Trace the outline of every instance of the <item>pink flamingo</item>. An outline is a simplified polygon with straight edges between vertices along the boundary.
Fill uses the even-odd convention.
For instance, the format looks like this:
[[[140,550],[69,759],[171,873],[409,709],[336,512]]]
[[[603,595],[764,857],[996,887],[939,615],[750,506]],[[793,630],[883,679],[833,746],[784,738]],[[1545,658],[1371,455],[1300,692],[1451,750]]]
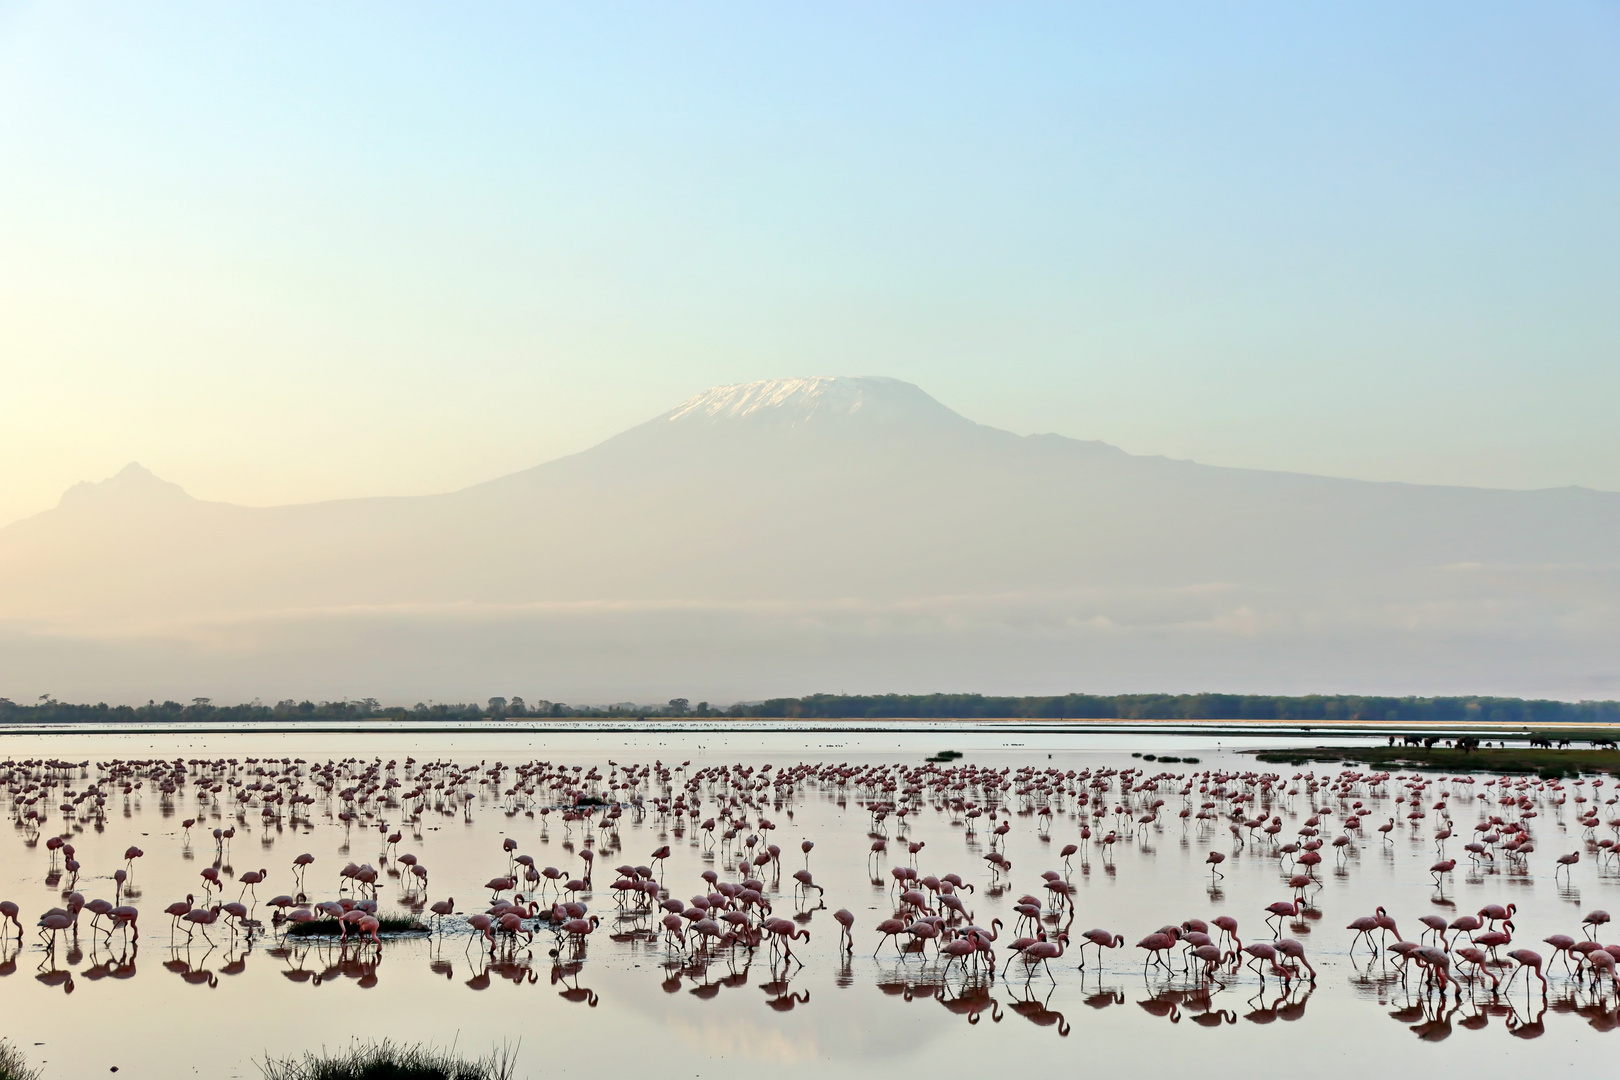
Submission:
[[[468,917],[467,921],[474,931],[483,936],[490,944],[492,952],[494,947],[493,930],[495,920],[488,914],[478,913]]]
[[[793,872],[792,876],[796,881],[795,892],[803,890],[807,899],[809,889],[815,889],[820,893],[825,893],[823,887],[814,883],[810,871],[806,869],[801,869]]]
[[[587,918],[573,918],[562,923],[560,929],[569,936],[576,947],[582,946],[585,942],[586,937],[599,925],[601,919],[597,916],[591,916]]]
[[[1614,953],[1605,948],[1594,950],[1587,954],[1585,959],[1592,972],[1594,986],[1600,986],[1602,977],[1606,974],[1610,977],[1612,985],[1620,982],[1616,977],[1616,970],[1617,962]]]
[[[1569,969],[1569,956],[1577,941],[1569,935],[1555,934],[1543,939],[1545,943],[1553,946],[1555,955],[1563,954],[1563,960],[1567,972]]]
[[[1266,921],[1269,926],[1276,919],[1275,932],[1279,939],[1281,935],[1281,922],[1284,917],[1298,917],[1301,909],[1298,901],[1284,902],[1279,901],[1268,905],[1265,909],[1268,913]]]
[[[138,941],[139,935],[137,923],[138,911],[135,907],[127,905],[119,905],[110,911],[111,926],[108,932],[108,937],[122,927],[130,932],[129,939],[131,943]]]
[[[1168,970],[1169,966],[1163,955],[1174,947],[1179,937],[1179,928],[1167,927],[1144,937],[1136,947],[1148,950],[1144,962],[1144,973],[1149,963],[1156,963]]]
[[[39,921],[40,935],[43,941],[49,933],[49,948],[54,951],[58,934],[73,927],[76,921],[73,917],[64,912],[57,911],[45,914]]]
[[[1443,990],[1447,984],[1460,988],[1450,970],[1451,958],[1447,951],[1434,946],[1419,946],[1411,951],[1410,957],[1426,969],[1427,977],[1440,981]]]
[[[1375,917],[1378,927],[1381,932],[1381,940],[1386,940],[1385,934],[1393,933],[1399,941],[1400,937],[1394,918],[1388,915],[1384,907],[1378,906],[1375,912]]]
[[[897,918],[883,919],[875,928],[879,936],[879,950],[882,942],[885,938],[894,940],[898,950],[900,947],[898,939],[899,935],[906,932],[907,924],[902,920]],[[873,957],[877,955],[878,949],[874,949]]]
[[[904,931],[912,937],[913,941],[921,943],[920,950],[925,956],[926,945],[930,940],[936,944],[937,951],[942,931],[941,927],[943,920],[936,922],[932,916],[919,919],[906,927]]]
[[[1363,916],[1355,919],[1345,927],[1356,932],[1350,944],[1349,951],[1352,955],[1357,943],[1365,937],[1376,956],[1377,948],[1371,944],[1371,935],[1379,929],[1379,924],[1376,916]]]
[[[1105,930],[1095,928],[1086,931],[1081,935],[1084,939],[1077,948],[1077,953],[1080,958],[1080,967],[1084,969],[1084,948],[1088,945],[1096,946],[1098,954],[1098,963],[1101,964],[1101,953],[1104,948],[1118,948],[1123,946],[1124,940],[1122,935],[1112,933]]]
[[[1472,936],[1472,943],[1489,950],[1494,957],[1498,948],[1511,943],[1511,934],[1502,931],[1490,930],[1481,932]]]
[[[1211,978],[1228,956],[1212,943],[1200,944],[1192,950],[1191,956],[1200,961],[1204,965],[1199,975],[1203,978]]]
[[[1050,959],[1060,958],[1063,954],[1069,939],[1066,931],[1060,931],[1055,940],[1046,940],[1034,942],[1023,951],[1028,971],[1026,983],[1032,978],[1033,968],[1037,962],[1043,967],[1051,980],[1056,983],[1049,966]]]
[[[1008,959],[1003,970],[1003,977],[1009,968],[1014,958],[1022,955],[1023,951],[1036,942],[1046,940],[1047,935],[1044,929],[1036,928],[1035,934],[1031,936],[1018,936],[1008,944]]]
[[[165,908],[165,913],[171,915],[171,939],[174,930],[178,925],[179,920],[193,909],[194,895],[189,893],[184,901],[172,903]]]
[[[497,923],[498,928],[505,933],[514,937],[519,933],[526,934],[526,944],[533,939],[533,933],[525,925],[525,914],[520,910],[509,909],[499,916]]]
[[[182,921],[192,924],[188,931],[188,941],[190,940],[195,929],[201,929],[205,938],[212,945],[212,941],[207,932],[207,927],[215,923],[221,909],[219,905],[206,908],[194,908],[182,916]]]
[[[445,917],[454,913],[454,901],[452,897],[447,899],[435,902],[429,907],[432,914],[439,922],[442,929],[442,922]]]
[[[951,963],[961,961],[965,967],[968,957],[976,954],[979,950],[975,934],[970,930],[966,935],[956,937],[946,942],[939,947],[939,953],[947,957],[946,967],[947,971]]]
[[[1294,939],[1281,938],[1274,943],[1276,952],[1294,961],[1298,965],[1303,965],[1308,973],[1310,982],[1314,984],[1316,980],[1316,973],[1313,966],[1306,960],[1303,944]]]
[[[791,950],[790,943],[801,938],[808,943],[810,935],[808,930],[797,926],[792,920],[780,917],[770,917],[762,921],[762,927],[773,936],[773,949],[779,944],[786,958],[797,959]]]
[[[98,924],[100,918],[108,914],[113,909],[113,904],[103,899],[97,898],[89,901],[85,906],[91,911],[93,916],[91,925],[92,929],[99,929]]]
[[[1448,944],[1446,940],[1445,933],[1448,928],[1446,920],[1442,916],[1427,914],[1419,917],[1419,921],[1427,928],[1421,937],[1426,936],[1430,933],[1434,933],[1438,938],[1442,948],[1447,948]]]
[[[242,875],[241,880],[243,887],[239,895],[239,901],[249,889],[254,889],[256,902],[256,884],[263,882],[267,874],[267,870],[261,869],[257,871],[247,871]]]
[[[855,919],[854,914],[847,909],[840,908],[832,914],[834,918],[840,925],[841,929],[840,942],[845,952],[852,953],[854,948],[852,929]]]
[[[1482,975],[1491,981],[1493,994],[1499,989],[1499,981],[1496,976],[1489,968],[1489,958],[1482,949],[1470,946],[1462,946],[1456,950],[1456,955],[1473,966],[1473,971],[1469,974],[1470,980],[1475,976]]]
[[[242,926],[248,915],[248,909],[240,901],[227,903],[221,906],[221,910],[232,922],[227,924],[231,926],[233,935],[238,927]]]
[[[1273,944],[1260,942],[1243,947],[1242,951],[1252,956],[1249,966],[1259,974],[1264,983],[1265,969],[1262,965],[1268,963],[1273,973],[1288,981],[1291,974],[1278,963],[1279,954]]]

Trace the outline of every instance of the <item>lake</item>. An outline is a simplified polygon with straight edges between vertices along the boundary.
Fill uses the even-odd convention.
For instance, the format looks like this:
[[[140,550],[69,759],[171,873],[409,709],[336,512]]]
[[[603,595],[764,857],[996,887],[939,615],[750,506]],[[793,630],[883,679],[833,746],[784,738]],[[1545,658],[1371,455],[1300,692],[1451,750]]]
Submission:
[[[1500,997],[1482,980],[1438,996],[1418,971],[1358,943],[1346,924],[1382,906],[1415,941],[1423,914],[1455,919],[1489,904],[1516,905],[1508,950],[1581,931],[1586,912],[1615,905],[1620,872],[1581,826],[1578,811],[1616,819],[1611,786],[1429,782],[1411,803],[1402,780],[1329,784],[1348,765],[1268,766],[1243,753],[1257,737],[1214,729],[1205,734],[895,725],[778,729],[242,731],[236,734],[84,730],[6,735],[14,792],[45,771],[16,765],[25,760],[90,761],[33,805],[13,799],[0,896],[19,904],[24,931],[0,952],[0,1029],[51,1077],[258,1077],[257,1061],[367,1038],[426,1041],[476,1054],[515,1046],[520,1077],[649,1070],[673,1076],[960,1074],[1002,1068],[1343,1076],[1462,1067],[1488,1078],[1552,1066],[1602,1070],[1620,1046],[1615,988],[1572,978],[1552,959],[1546,997],[1524,977]],[[780,861],[757,870],[773,913],[809,932],[788,963],[771,950],[675,948],[654,915],[624,915],[611,889],[616,865],[643,866],[664,845],[659,899],[709,893],[703,872],[740,882],[738,859],[776,843]],[[1323,847],[1302,913],[1282,919],[1282,935],[1303,943],[1315,982],[1224,964],[1212,978],[1145,964],[1135,942],[1164,926],[1231,915],[1245,944],[1272,940],[1263,909],[1292,897],[1293,854],[1277,855],[1315,815]],[[910,865],[923,877],[957,873],[974,925],[1000,920],[994,975],[880,943],[875,926],[898,913],[892,867]],[[313,854],[303,885],[313,903],[354,895],[339,871],[347,862],[376,866],[379,912],[427,914],[426,904],[454,897],[456,912],[436,932],[345,943],[289,936],[271,921],[270,897],[296,891],[293,858]],[[533,938],[487,942],[468,925],[518,854],[577,878],[594,852],[593,886],[577,896],[602,923],[576,948],[540,926]],[[140,846],[127,902],[140,908],[138,942],[80,926],[49,948],[34,924],[73,890],[46,842],[64,834],[79,864],[77,892],[112,900],[127,846]],[[1048,932],[1102,928],[1124,936],[1124,948],[1066,954],[1030,972],[1007,951],[1023,894],[1042,896]],[[189,782],[172,795],[105,784],[101,821],[86,798],[64,819],[63,791],[79,796],[100,776],[95,762],[237,758],[235,769],[187,768]],[[221,901],[243,894],[242,874],[263,870],[251,927],[172,935],[165,906],[203,892],[206,868],[217,869]],[[261,787],[240,803],[230,791],[276,779],[283,759],[299,759],[305,806],[267,819]],[[562,820],[570,789],[642,801],[610,823]],[[701,770],[728,768],[724,784],[699,781],[697,818],[655,808]],[[403,797],[451,773],[428,762],[501,773],[495,781]],[[514,792],[516,766],[538,762],[577,779]],[[1435,887],[1436,826],[1449,815],[1456,870]],[[1477,866],[1463,847],[1492,815],[1503,838]],[[700,826],[732,801],[743,827],[729,844]],[[1537,849],[1520,863],[1502,849],[1509,823],[1523,822]],[[609,793],[607,780],[658,762],[670,770]],[[375,762],[377,790],[364,802],[339,796]],[[325,793],[309,777],[314,765],[353,758]],[[1056,870],[1075,908],[1055,912],[1042,872]],[[818,895],[794,897],[804,839]],[[1281,822],[1274,838],[1233,826],[1232,814]],[[854,913],[854,952],[842,950],[834,910]],[[236,779],[199,805],[200,779]],[[920,774],[926,757],[948,748],[963,756]],[[425,889],[400,862],[408,854],[429,871]],[[1362,828],[1334,847],[1358,801]],[[880,766],[896,766],[894,791],[872,782]],[[1319,734],[1272,737],[1265,745],[1325,741]],[[25,807],[48,810],[36,829],[18,816]],[[216,848],[213,829],[235,828],[227,849]],[[994,847],[1011,865],[1003,874],[985,860]],[[1582,858],[1564,872],[1555,857],[1577,850]],[[915,808],[901,819],[892,806],[904,794]]]

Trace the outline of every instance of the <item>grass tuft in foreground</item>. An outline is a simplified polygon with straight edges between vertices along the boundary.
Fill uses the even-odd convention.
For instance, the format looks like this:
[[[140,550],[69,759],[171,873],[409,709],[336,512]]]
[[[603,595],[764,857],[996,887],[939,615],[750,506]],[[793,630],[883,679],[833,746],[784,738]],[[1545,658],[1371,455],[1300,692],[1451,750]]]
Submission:
[[[38,1080],[41,1074],[40,1070],[29,1067],[22,1051],[8,1040],[0,1040],[0,1080]]]
[[[425,1045],[403,1046],[386,1039],[333,1054],[307,1052],[300,1058],[275,1061],[268,1059],[259,1066],[265,1080],[511,1080],[515,1066],[515,1049],[505,1046],[482,1059],[459,1058],[451,1051],[441,1051]]]

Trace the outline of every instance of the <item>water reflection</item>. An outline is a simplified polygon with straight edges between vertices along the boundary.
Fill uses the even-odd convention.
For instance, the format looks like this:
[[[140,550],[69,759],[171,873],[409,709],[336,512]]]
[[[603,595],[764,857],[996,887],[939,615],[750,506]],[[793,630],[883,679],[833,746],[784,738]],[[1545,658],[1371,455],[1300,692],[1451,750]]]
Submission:
[[[635,1010],[672,1017],[725,1000],[724,1016],[755,1014],[812,1047],[843,1018],[909,1005],[922,1031],[1052,1031],[1060,1040],[1085,1023],[1133,1024],[1161,1031],[1343,1022],[1345,1009],[1380,1009],[1422,1042],[1496,1028],[1522,1040],[1543,1036],[1548,1012],[1605,1032],[1618,1025],[1612,952],[1596,944],[1602,921],[1571,927],[1583,894],[1617,881],[1615,848],[1580,817],[1566,828],[1555,813],[1573,785],[1340,771],[1290,774],[1234,766],[1196,771],[1101,765],[1073,768],[850,764],[524,762],[287,757],[90,763],[14,762],[6,774],[22,871],[8,886],[29,903],[35,934],[7,907],[0,980],[29,963],[35,978],[0,983],[5,992],[100,993],[135,978],[140,945],[159,952],[140,982],[156,998],[194,986],[222,999],[299,986],[339,993],[395,986],[478,1002],[548,1000],[569,1016]],[[1555,876],[1534,854],[1533,835],[1560,850],[1566,836],[1585,853]],[[1088,923],[1133,928],[1140,947],[1099,948],[1082,969],[1077,946],[1115,943]],[[1546,966],[1524,947],[1553,941],[1560,929],[1575,931]],[[1487,914],[1516,896],[1523,927]],[[1344,924],[1392,911],[1360,941]],[[36,796],[73,787],[71,815]],[[143,891],[152,895],[144,941],[132,907]],[[1404,942],[1395,928],[1423,914],[1424,934]]]

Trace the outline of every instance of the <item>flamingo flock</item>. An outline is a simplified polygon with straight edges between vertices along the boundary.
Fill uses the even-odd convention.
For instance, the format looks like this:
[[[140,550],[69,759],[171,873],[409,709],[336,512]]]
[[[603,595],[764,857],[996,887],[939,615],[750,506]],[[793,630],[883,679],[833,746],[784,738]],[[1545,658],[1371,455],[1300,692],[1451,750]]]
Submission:
[[[1193,994],[1244,977],[1291,987],[1316,984],[1319,971],[1303,944],[1329,869],[1350,875],[1361,852],[1423,844],[1435,907],[1452,908],[1458,872],[1528,874],[1539,836],[1554,830],[1578,846],[1551,861],[1560,888],[1585,860],[1601,873],[1620,868],[1620,815],[1605,780],[1300,771],[991,767],[967,762],[753,765],[495,763],[232,758],[90,762],[31,759],[0,768],[15,826],[30,847],[42,841],[45,877],[63,899],[34,918],[42,950],[84,929],[104,940],[138,941],[138,910],[128,902],[143,849],[130,846],[116,867],[85,868],[73,841],[85,827],[106,827],[110,809],[144,796],[177,814],[185,848],[199,823],[216,856],[187,895],[165,906],[171,944],[333,928],[337,942],[381,950],[389,930],[380,888],[395,885],[406,931],[457,937],[503,964],[544,937],[556,968],[575,978],[605,925],[615,940],[657,942],[678,966],[764,957],[783,981],[774,1008],[802,1004],[785,981],[804,964],[814,914],[828,909],[828,888],[813,876],[812,855],[858,865],[886,898],[875,918],[856,916],[868,894],[835,898],[836,954],[845,965],[867,944],[940,980],[1057,982],[1060,971],[1093,972],[1139,959],[1142,977],[1184,980]],[[1609,915],[1593,909],[1572,933],[1544,937],[1548,957],[1516,940],[1515,905],[1485,905],[1475,913],[1402,917],[1423,932],[1409,941],[1384,906],[1349,920],[1341,946],[1349,963],[1377,962],[1424,994],[1506,995],[1533,985],[1545,1000],[1552,976],[1583,993],[1619,996],[1620,946],[1598,943]],[[1133,942],[1114,929],[1074,929],[1083,899],[1074,874],[1114,870],[1115,851],[1169,832],[1208,847],[1197,866],[1212,904],[1220,905],[1233,865],[1262,866],[1287,896],[1246,911],[1181,912]],[[426,862],[401,846],[420,839],[423,821],[472,818],[476,808],[514,822],[487,860],[488,880],[459,882],[455,892],[481,898],[465,913],[451,896],[432,900]],[[228,866],[232,841],[250,832],[321,824],[377,839],[376,857],[329,866],[308,851],[236,874]],[[862,823],[859,843],[799,838],[787,871],[774,833],[810,793],[818,793]],[[1016,869],[1007,851],[1016,827],[1042,846],[1062,839],[1049,869]],[[659,831],[643,862],[606,867],[626,822]],[[924,818],[959,834],[978,862],[957,865],[914,831]],[[706,866],[679,888],[668,868],[680,844]],[[0,900],[0,926],[22,938],[21,908]],[[91,870],[112,884],[111,899],[84,897]],[[569,856],[559,868],[543,856],[555,831]],[[262,902],[257,888],[279,881],[288,890]],[[947,1003],[979,1016],[970,993]]]

